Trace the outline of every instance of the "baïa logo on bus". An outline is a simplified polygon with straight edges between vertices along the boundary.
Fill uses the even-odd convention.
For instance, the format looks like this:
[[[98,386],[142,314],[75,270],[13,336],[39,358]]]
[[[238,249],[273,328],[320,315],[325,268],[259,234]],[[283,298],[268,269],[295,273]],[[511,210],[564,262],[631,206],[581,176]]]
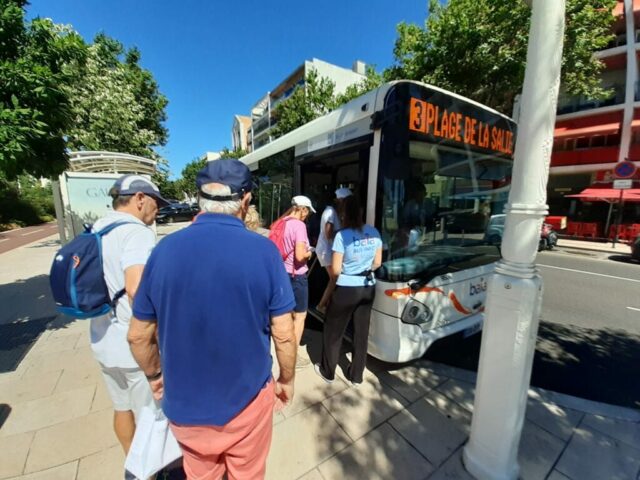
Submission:
[[[412,97],[410,107],[409,129],[418,132],[448,141],[452,141],[505,154],[512,155],[514,146],[514,136],[512,131],[497,126],[493,126],[471,116],[454,111],[450,111],[435,104]]]
[[[470,296],[473,296],[478,294],[485,293],[487,289],[487,282],[482,276],[477,284],[471,283],[470,286]]]

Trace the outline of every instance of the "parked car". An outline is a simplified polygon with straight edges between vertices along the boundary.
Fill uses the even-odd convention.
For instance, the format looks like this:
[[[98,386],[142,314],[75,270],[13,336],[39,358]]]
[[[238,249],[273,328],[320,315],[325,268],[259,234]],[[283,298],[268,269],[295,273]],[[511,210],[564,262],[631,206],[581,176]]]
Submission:
[[[156,217],[156,223],[172,223],[178,221],[191,221],[195,215],[199,212],[199,208],[197,204],[175,203],[170,204],[170,205],[160,208]]]
[[[631,243],[631,257],[633,260],[640,261],[640,235],[638,235]]]
[[[485,231],[484,240],[491,244],[497,245],[501,243],[504,231],[504,225],[506,217],[505,214],[492,215],[491,217]],[[543,223],[541,229],[538,251],[540,251],[549,249],[550,250],[556,246],[558,241],[558,236],[551,224]]]

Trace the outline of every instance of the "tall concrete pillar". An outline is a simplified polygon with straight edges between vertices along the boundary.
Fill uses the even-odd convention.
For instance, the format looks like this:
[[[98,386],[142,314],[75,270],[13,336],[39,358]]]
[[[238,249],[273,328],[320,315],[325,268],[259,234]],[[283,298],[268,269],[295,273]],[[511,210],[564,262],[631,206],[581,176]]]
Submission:
[[[564,30],[565,0],[533,0],[532,13],[525,77],[520,106],[519,126],[509,202],[505,210],[507,214],[502,246],[502,256],[489,283],[473,417],[470,438],[464,449],[463,458],[466,469],[479,480],[516,480],[519,472],[517,454],[523,425],[542,298],[542,280],[534,264],[543,220],[547,213],[546,196],[559,86]]]

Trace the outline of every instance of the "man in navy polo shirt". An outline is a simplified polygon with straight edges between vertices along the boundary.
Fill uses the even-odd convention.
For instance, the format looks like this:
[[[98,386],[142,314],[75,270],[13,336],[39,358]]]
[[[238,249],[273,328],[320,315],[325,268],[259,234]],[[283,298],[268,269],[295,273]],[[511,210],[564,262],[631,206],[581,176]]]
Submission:
[[[203,212],[192,225],[165,238],[153,251],[148,261],[134,301],[129,337],[132,353],[147,377],[156,398],[162,398],[162,406],[177,439],[183,448],[185,471],[190,479],[219,479],[226,471],[230,479],[263,479],[271,440],[273,410],[290,402],[293,396],[296,349],[292,313],[295,298],[276,246],[265,237],[247,230],[242,222],[251,201],[251,175],[246,165],[232,158],[210,161],[198,175],[199,202]],[[270,338],[273,338],[281,375],[275,382],[271,375]]]

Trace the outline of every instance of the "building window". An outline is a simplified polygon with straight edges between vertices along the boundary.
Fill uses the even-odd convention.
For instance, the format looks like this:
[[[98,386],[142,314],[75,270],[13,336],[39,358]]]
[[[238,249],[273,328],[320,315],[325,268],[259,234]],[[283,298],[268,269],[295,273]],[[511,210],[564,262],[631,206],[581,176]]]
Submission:
[[[585,149],[589,148],[589,137],[578,137],[575,144],[575,149]]]
[[[591,138],[591,147],[595,148],[598,147],[604,147],[606,142],[606,139],[604,135],[597,135],[592,137]]]

